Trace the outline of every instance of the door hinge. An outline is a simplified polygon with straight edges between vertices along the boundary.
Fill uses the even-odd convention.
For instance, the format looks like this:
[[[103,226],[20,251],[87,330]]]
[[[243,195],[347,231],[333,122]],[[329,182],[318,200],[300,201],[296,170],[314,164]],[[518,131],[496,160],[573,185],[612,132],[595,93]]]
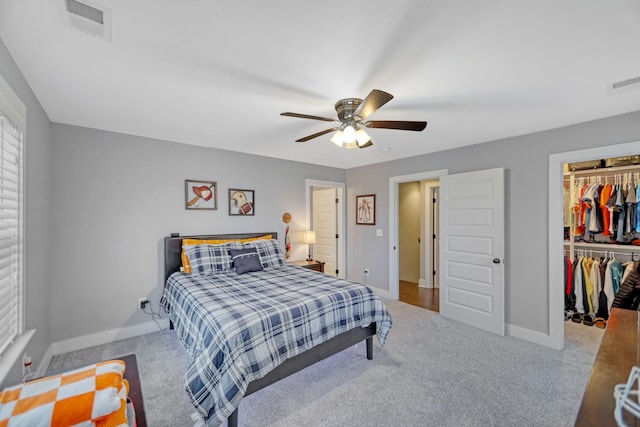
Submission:
[[[339,270],[337,268],[335,271],[336,276],[337,275],[339,274]]]
[[[436,276],[437,272],[436,274],[436,270],[433,270],[433,276]]]
[[[432,201],[434,203],[438,202],[437,201],[436,198],[433,198]]]
[[[435,240],[436,238],[436,233],[435,235],[434,233],[432,238]]]
[[[339,238],[339,234],[336,233],[335,238],[338,239]]]
[[[339,203],[339,199],[337,197],[335,200],[336,205],[337,204]]]

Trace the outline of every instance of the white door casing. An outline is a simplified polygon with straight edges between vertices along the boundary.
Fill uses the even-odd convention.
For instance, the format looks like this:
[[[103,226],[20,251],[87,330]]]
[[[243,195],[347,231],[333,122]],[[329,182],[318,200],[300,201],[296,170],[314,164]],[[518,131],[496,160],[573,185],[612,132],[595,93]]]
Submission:
[[[395,300],[399,300],[399,273],[398,244],[399,226],[398,222],[399,212],[399,184],[406,182],[432,180],[440,178],[448,173],[448,169],[442,169],[397,176],[389,177],[389,238],[388,242],[389,246],[389,264],[388,273],[389,291],[385,290],[375,289],[381,296]]]
[[[435,271],[435,274],[430,272],[432,278],[431,282],[432,288],[439,288],[439,249],[440,245],[439,214],[439,186],[430,187],[430,196],[432,208],[432,218],[430,223],[431,225],[430,233],[432,234],[431,244],[431,258],[430,256],[431,264],[431,269]],[[432,236],[435,235],[435,240]]]
[[[440,311],[441,315],[502,336],[505,334],[504,301],[504,168],[485,170],[440,177]]]
[[[336,234],[338,234],[337,227],[337,215],[336,208],[337,190],[334,188],[318,188],[314,187],[312,190],[312,224],[311,229],[316,233],[316,244],[313,245],[313,259],[325,262],[324,270],[326,274],[336,276],[337,262],[337,243]]]

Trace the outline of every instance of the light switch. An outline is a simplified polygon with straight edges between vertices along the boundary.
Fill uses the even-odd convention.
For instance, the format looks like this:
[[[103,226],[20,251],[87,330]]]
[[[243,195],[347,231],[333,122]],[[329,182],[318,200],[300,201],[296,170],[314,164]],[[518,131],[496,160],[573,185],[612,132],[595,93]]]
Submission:
[[[382,237],[383,235],[383,230],[381,229],[376,229],[376,236],[378,237]]]

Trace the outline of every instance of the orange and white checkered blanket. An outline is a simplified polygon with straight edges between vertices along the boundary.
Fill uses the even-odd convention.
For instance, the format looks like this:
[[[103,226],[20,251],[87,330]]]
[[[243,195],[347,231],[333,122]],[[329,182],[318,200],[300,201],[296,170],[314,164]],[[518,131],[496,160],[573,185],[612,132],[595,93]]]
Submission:
[[[0,394],[0,427],[65,427],[72,426],[123,427],[127,426],[126,411],[126,398],[128,391],[128,383],[123,378],[125,367],[124,361],[112,360],[99,363],[65,373],[44,378],[3,390]]]

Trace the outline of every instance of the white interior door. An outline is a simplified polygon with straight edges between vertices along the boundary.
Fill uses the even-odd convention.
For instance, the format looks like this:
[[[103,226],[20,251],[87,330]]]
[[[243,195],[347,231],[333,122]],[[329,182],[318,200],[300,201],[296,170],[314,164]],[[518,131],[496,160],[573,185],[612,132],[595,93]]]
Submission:
[[[337,227],[337,190],[334,188],[313,188],[312,193],[312,228],[316,234],[316,244],[313,245],[313,259],[325,262],[325,274],[336,276],[337,266],[337,242],[336,235],[338,234]]]
[[[440,314],[444,316],[499,335],[505,335],[504,308],[504,168],[493,169],[453,175],[441,176],[440,181]]]

